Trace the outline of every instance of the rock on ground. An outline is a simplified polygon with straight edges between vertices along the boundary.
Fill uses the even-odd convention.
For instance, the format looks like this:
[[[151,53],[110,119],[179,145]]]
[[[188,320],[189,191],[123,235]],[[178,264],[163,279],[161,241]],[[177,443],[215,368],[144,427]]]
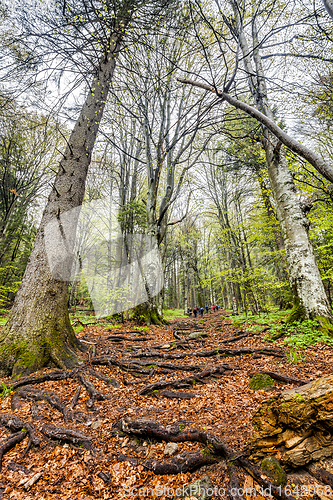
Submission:
[[[182,496],[177,498],[195,498],[199,500],[210,500],[213,495],[213,484],[208,476],[203,476],[203,477],[189,484],[184,488]]]
[[[257,461],[268,455],[275,456],[281,463],[289,468],[299,467],[314,461],[318,461],[324,458],[333,456],[333,375],[328,375],[300,387],[282,392],[279,396],[270,399],[264,402],[253,418],[253,424],[256,432],[250,439],[248,444],[252,459]]]
[[[170,442],[165,446],[164,451],[164,455],[167,456],[171,456],[177,453],[179,449],[179,447],[177,443]]]

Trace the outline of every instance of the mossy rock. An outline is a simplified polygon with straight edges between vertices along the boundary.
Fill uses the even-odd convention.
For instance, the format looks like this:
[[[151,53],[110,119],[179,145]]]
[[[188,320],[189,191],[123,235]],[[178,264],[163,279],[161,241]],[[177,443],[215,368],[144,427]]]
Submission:
[[[319,378],[300,387],[286,390],[270,400],[263,402],[253,417],[253,425],[255,432],[248,441],[248,448],[251,454],[250,459],[256,461],[263,459],[267,455],[274,455],[287,470],[297,467],[301,467],[311,462],[315,462],[333,456],[333,374]]]
[[[285,486],[287,481],[287,477],[285,472],[281,466],[278,460],[274,457],[265,457],[261,464],[261,468],[265,475],[267,475],[275,486]]]
[[[274,388],[274,381],[269,375],[261,374],[255,374],[250,380],[250,388],[253,390],[270,390]]]
[[[180,499],[189,498],[195,498],[199,500],[210,500],[212,497],[214,492],[213,487],[212,481],[210,480],[209,476],[203,476],[203,477],[189,484],[183,489],[182,494],[183,495],[176,497]]]

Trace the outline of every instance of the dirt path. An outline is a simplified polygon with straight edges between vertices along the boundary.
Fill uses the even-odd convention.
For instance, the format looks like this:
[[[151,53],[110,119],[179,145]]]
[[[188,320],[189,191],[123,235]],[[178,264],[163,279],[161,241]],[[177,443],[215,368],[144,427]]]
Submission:
[[[141,498],[173,498],[175,490],[206,474],[211,478],[213,485],[226,489],[230,479],[230,472],[223,457],[211,456],[212,448],[202,452],[204,445],[196,440],[182,442],[183,437],[178,435],[178,453],[182,458],[165,459],[166,435],[128,435],[120,430],[119,423],[144,417],[164,427],[174,424],[173,432],[177,434],[195,429],[206,435],[213,434],[238,454],[243,450],[252,431],[251,417],[264,399],[295,385],[276,381],[274,390],[270,393],[250,390],[249,375],[267,370],[297,380],[307,381],[332,372],[333,362],[332,350],[325,345],[305,350],[307,361],[298,365],[290,364],[285,356],[286,348],[262,341],[267,332],[248,335],[231,325],[229,320],[220,312],[203,319],[175,319],[170,326],[141,329],[131,323],[126,324],[117,330],[92,325],[87,327],[78,335],[90,348],[84,366],[74,371],[44,370],[23,382],[4,381],[7,387],[13,387],[13,394],[0,400],[0,456],[3,449],[3,456],[0,480],[0,499],[57,499],[70,500]],[[241,484],[246,477],[244,470],[238,470],[238,479]],[[188,466],[189,472],[170,473],[170,470],[186,470]],[[202,333],[209,336],[190,339]],[[144,488],[150,488],[148,496],[144,492]]]

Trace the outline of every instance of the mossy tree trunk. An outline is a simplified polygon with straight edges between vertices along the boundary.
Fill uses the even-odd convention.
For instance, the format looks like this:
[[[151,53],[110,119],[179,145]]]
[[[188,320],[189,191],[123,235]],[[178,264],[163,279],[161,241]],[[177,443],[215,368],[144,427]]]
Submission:
[[[67,303],[68,291],[68,282],[58,280],[53,276],[49,267],[45,246],[45,228],[51,220],[57,220],[62,232],[60,215],[82,204],[85,190],[85,183],[92,152],[103,113],[120,46],[123,30],[110,36],[109,45],[110,49],[99,65],[81,112],[68,141],[66,150],[60,163],[58,172],[44,212],[31,255],[8,321],[0,335],[0,373],[16,375],[30,373],[45,366],[54,365],[61,368],[72,367],[80,362],[77,351],[80,347],[70,322]],[[71,230],[72,240],[66,242],[69,252],[73,247],[77,220],[73,220]]]
[[[144,321],[145,323],[149,325],[151,324],[161,326],[169,323],[162,317],[164,316],[160,314],[159,309],[156,301],[156,297],[154,297],[149,300],[135,307],[134,312],[134,318],[138,320]]]

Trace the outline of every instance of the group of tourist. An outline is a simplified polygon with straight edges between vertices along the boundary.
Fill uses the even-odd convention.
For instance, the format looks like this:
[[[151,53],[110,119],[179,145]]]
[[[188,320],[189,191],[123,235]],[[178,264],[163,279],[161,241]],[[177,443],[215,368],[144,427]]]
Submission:
[[[199,316],[203,317],[204,312],[206,311],[206,313],[214,313],[214,312],[219,310],[220,309],[220,305],[217,305],[219,304],[211,306],[205,305],[205,309],[204,307],[193,307],[193,309],[190,308],[189,307],[187,312],[190,317],[192,316],[192,312],[195,318],[199,315]]]

